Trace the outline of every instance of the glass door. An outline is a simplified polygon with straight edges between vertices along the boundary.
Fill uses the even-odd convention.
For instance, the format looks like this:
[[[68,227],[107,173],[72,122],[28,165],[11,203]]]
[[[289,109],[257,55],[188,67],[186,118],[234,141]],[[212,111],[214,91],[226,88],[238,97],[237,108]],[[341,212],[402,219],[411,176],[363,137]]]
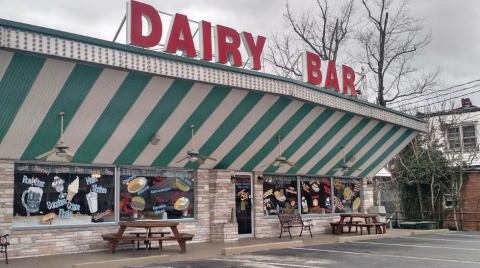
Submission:
[[[236,216],[238,227],[238,234],[241,236],[253,236],[252,227],[253,224],[252,219],[252,181],[252,176],[249,174],[244,175],[240,174],[236,174],[235,181],[235,189],[236,211]]]

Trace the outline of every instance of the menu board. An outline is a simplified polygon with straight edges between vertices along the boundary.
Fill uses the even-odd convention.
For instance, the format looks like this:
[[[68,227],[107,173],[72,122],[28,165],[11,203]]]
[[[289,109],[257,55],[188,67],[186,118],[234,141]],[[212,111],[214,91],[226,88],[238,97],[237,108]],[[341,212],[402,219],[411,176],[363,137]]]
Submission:
[[[120,216],[120,220],[155,219],[169,219],[194,218],[194,182],[193,171],[164,170],[158,169],[142,169],[120,168],[120,202],[119,206]]]
[[[114,168],[83,166],[42,164],[30,164],[16,163],[14,177],[14,213],[13,226],[18,227],[24,227],[42,225],[71,225],[101,222],[111,222],[115,221],[114,212]]]

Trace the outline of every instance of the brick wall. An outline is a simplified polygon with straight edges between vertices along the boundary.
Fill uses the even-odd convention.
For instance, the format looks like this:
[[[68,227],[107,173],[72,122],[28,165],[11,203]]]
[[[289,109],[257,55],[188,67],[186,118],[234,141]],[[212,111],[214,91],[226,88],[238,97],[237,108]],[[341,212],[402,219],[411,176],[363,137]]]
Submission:
[[[475,172],[468,174],[463,186],[461,194],[461,204],[464,212],[463,217],[463,227],[468,230],[475,231],[480,230],[480,172]],[[454,226],[453,215],[447,215],[446,218],[450,220],[445,222],[446,226],[450,225]],[[457,219],[460,217],[458,215]]]

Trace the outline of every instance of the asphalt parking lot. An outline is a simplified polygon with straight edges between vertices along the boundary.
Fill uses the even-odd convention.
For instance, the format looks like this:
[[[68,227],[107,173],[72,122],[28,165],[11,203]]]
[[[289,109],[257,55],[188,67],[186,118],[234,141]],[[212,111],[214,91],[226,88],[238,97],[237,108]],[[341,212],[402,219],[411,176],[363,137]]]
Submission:
[[[480,232],[448,232],[450,233],[425,235],[412,237],[390,238],[334,244],[274,250],[203,260],[184,262],[179,262],[145,266],[151,268],[182,267],[199,267],[203,268],[224,267],[302,267],[309,268],[318,267],[333,268],[354,267],[358,268],[365,267],[433,267],[437,268],[466,267],[480,267]]]

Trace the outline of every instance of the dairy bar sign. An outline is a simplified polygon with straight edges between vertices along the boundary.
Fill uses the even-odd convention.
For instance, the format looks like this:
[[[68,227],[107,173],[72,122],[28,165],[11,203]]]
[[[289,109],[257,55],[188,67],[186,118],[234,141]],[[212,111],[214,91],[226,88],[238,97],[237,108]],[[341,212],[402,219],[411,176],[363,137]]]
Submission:
[[[174,54],[181,51],[185,57],[198,58],[205,61],[214,61],[220,64],[225,64],[229,63],[233,66],[239,67],[243,66],[241,47],[243,46],[249,58],[250,65],[253,70],[262,70],[262,53],[267,39],[263,36],[254,36],[247,31],[239,32],[232,28],[221,25],[212,26],[211,22],[203,20],[198,23],[199,40],[196,45],[187,15],[176,13],[171,20],[165,40],[165,52]],[[344,64],[338,72],[334,61],[324,61],[316,54],[307,51],[303,53],[303,81],[315,85],[319,85],[343,94],[355,96],[355,74],[352,68]],[[165,31],[160,15],[154,7],[137,1],[127,1],[127,44],[145,48],[150,48],[158,45]]]

